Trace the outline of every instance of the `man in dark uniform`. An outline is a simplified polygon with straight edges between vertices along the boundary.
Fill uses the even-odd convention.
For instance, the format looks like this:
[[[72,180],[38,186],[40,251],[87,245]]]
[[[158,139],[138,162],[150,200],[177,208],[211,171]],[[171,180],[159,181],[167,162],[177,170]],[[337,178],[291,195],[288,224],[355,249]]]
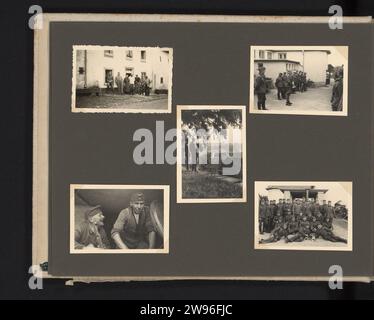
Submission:
[[[292,90],[293,84],[292,76],[291,72],[288,72],[288,73],[284,79],[284,84],[286,100],[286,106],[291,106],[292,104],[290,101],[290,95],[292,94]]]
[[[310,227],[310,222],[308,221],[306,216],[304,216],[302,221],[299,223],[299,227],[297,233],[292,237],[288,238],[288,241],[291,242],[300,242],[304,240],[309,237],[311,232]]]
[[[269,229],[271,232],[274,228],[274,217],[276,216],[277,208],[275,201],[276,200],[272,200],[270,201],[270,205],[271,217],[269,223]]]
[[[279,73],[279,74],[275,82],[275,86],[277,89],[277,96],[278,100],[280,100],[284,97],[282,97],[283,86],[284,86],[283,84],[283,80],[282,73]]]
[[[328,218],[326,217],[330,218],[331,221],[335,216],[335,211],[333,206],[332,208],[331,201],[328,201],[328,206],[327,206],[325,218]]]
[[[263,199],[261,199],[259,209],[259,230],[260,234],[263,234],[265,230],[266,214],[266,207],[265,200]]]
[[[298,230],[299,226],[299,224],[294,215],[291,219],[291,220],[288,224],[288,234],[291,235],[296,234]]]
[[[342,111],[343,103],[343,68],[337,68],[337,70],[335,73],[335,81],[332,90],[332,94],[331,101],[332,111]]]
[[[285,222],[290,222],[292,217],[292,215],[290,199],[287,199],[287,201],[285,205],[284,203],[283,210],[283,211]]]
[[[318,226],[320,223],[315,216],[313,216],[311,221],[310,223],[311,235],[310,235],[313,241],[314,240],[316,239],[316,234]]]
[[[270,205],[269,200],[266,200],[265,202],[266,206],[265,217],[265,224],[264,228],[265,232],[269,233],[273,230],[271,228],[273,216],[272,213],[271,203]]]
[[[338,236],[334,235],[333,232],[321,224],[319,224],[317,229],[316,236],[319,237],[323,238],[325,240],[333,242],[340,242],[347,243],[347,240]]]
[[[256,77],[255,82],[255,86],[254,91],[257,96],[257,106],[259,110],[267,110],[266,105],[266,95],[267,89],[265,73],[266,68],[265,67],[264,68],[262,63],[258,63],[258,69],[259,75]]]
[[[323,203],[321,207],[320,206],[320,211],[322,214],[324,218],[325,218],[327,214],[327,210],[328,204],[327,206],[326,200],[323,200]]]
[[[284,237],[287,243],[288,239],[287,240],[288,232],[288,225],[287,223],[283,223],[282,225],[275,228],[271,233],[270,237],[267,239],[262,239],[258,242],[261,243],[269,243],[276,242],[280,240]]]
[[[325,222],[324,221],[323,226],[332,231],[333,229],[333,220],[328,217],[326,217]]]
[[[284,217],[283,216],[283,204],[284,206],[282,199],[279,199],[279,202],[277,206],[277,215],[279,212],[280,216]]]

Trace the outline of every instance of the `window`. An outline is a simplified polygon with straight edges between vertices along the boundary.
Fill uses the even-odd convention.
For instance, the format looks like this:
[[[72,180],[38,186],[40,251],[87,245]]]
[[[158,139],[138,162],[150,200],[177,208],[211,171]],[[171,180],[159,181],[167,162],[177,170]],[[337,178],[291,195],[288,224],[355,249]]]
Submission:
[[[160,77],[160,84],[163,84],[164,83],[163,78],[164,77]]]
[[[264,59],[265,57],[265,52],[263,50],[259,50],[259,57],[260,59]]]
[[[113,50],[104,50],[104,56],[107,57],[113,57],[114,53],[113,55]]]
[[[267,52],[267,59],[272,59],[272,52]]]
[[[162,59],[160,55],[160,62],[162,62]]]
[[[144,61],[146,60],[146,51],[145,50],[141,50],[141,60]]]
[[[82,74],[84,74],[84,68],[83,67],[79,67],[79,71],[77,72],[81,75]]]
[[[131,50],[127,50],[126,53],[126,59],[131,60],[133,59],[133,51]]]
[[[278,53],[278,56],[280,60],[285,60],[286,58],[286,53]]]

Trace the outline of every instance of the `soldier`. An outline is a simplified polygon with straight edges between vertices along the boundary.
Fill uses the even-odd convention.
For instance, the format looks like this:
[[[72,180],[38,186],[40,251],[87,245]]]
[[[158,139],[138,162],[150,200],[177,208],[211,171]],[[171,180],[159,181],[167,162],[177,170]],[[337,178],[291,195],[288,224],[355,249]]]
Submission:
[[[264,68],[262,63],[259,63],[258,66],[259,75],[256,77],[255,82],[255,86],[254,91],[256,95],[257,93],[257,106],[259,110],[268,110],[266,107],[266,95],[267,89],[265,73],[266,68],[265,67]]]
[[[317,218],[313,216],[310,224],[311,234],[312,235],[310,235],[313,241],[316,239],[316,231],[317,233],[318,224],[320,224],[319,220],[318,222],[317,219]]]
[[[282,222],[283,224],[283,219],[280,213],[278,211],[275,217],[273,217],[273,230],[278,227],[281,226]]]
[[[262,234],[264,233],[266,217],[266,206],[264,198],[263,200],[262,198],[260,202],[259,213],[259,230],[260,234]]]
[[[279,213],[283,218],[283,204],[282,199],[279,199],[279,202],[277,206],[277,214]]]
[[[323,203],[321,207],[320,206],[320,211],[324,217],[325,218],[327,214],[327,210],[328,204],[327,206],[326,200],[323,200]]]
[[[275,86],[277,89],[277,94],[278,100],[282,100],[283,96],[282,96],[283,94],[282,93],[284,84],[283,83],[282,73],[279,73],[279,74],[275,82]]]
[[[328,205],[327,206],[325,218],[330,218],[331,221],[335,216],[335,211],[333,206],[332,208],[331,201],[328,201]]]
[[[299,227],[297,233],[293,237],[289,238],[288,239],[289,242],[300,242],[304,240],[309,237],[311,232],[310,228],[310,224],[306,216],[304,216],[302,221],[299,223]]]
[[[283,213],[285,221],[286,222],[290,222],[292,217],[292,213],[291,211],[292,207],[290,201],[290,199],[287,199],[287,202],[284,204],[283,209]]]
[[[305,71],[303,74],[303,91],[307,91],[307,77]]]
[[[288,224],[288,234],[291,235],[296,234],[298,230],[299,226],[299,224],[297,220],[296,222],[296,218],[294,215],[291,219],[291,220]]]
[[[319,237],[323,238],[325,240],[333,242],[340,242],[347,243],[347,240],[338,236],[334,235],[333,232],[321,224],[318,224],[318,227],[316,232],[316,236]]]
[[[85,213],[85,219],[81,223],[76,226],[75,231],[75,249],[97,248],[102,249],[110,249],[110,243],[107,237],[104,227],[104,216],[100,205],[96,205],[98,206],[88,208],[88,209]]]
[[[120,76],[120,72],[119,71],[115,79],[116,86],[117,85],[118,92],[121,96],[123,93],[123,79],[121,75]]]
[[[317,199],[314,205],[314,209],[313,213],[315,217],[316,216],[320,213],[321,213],[320,209],[321,209],[320,205]]]
[[[292,93],[292,88],[293,86],[292,75],[290,71],[289,72],[285,78],[283,79],[284,81],[285,92],[286,100],[286,106],[291,106],[292,104],[290,101],[290,96]]]
[[[269,222],[269,229],[270,231],[274,229],[274,219],[276,215],[277,210],[277,206],[276,205],[275,200],[273,200],[271,201],[270,202],[271,218]]]
[[[337,70],[335,73],[335,82],[332,89],[332,94],[331,101],[332,111],[342,111],[343,101],[343,68],[341,67],[342,68],[337,68]]]
[[[333,229],[333,223],[332,225],[333,220],[328,217],[326,217],[325,222],[324,221],[323,226],[332,231]]]
[[[288,237],[287,239],[288,233],[288,225],[287,223],[283,223],[282,225],[275,228],[271,233],[270,237],[267,239],[262,239],[258,242],[261,243],[269,243],[276,242],[280,240],[284,237],[286,242],[288,242]]]
[[[271,228],[272,216],[271,208],[269,202],[269,200],[266,200],[265,203],[266,208],[265,209],[265,218],[264,227],[264,231],[268,233],[271,232]]]

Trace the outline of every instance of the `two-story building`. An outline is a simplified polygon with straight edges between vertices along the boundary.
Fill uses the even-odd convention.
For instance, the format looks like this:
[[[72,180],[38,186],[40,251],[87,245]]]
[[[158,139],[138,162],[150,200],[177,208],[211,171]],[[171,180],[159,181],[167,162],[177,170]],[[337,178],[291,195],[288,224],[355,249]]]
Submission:
[[[123,78],[127,75],[138,76],[146,75],[152,81],[151,86],[153,91],[155,90],[167,92],[169,86],[171,65],[172,61],[168,51],[160,48],[126,48],[114,47],[110,50],[96,49],[81,50],[77,48],[76,53],[76,65],[75,69],[76,83],[76,89],[83,89],[97,86],[105,89],[109,72],[115,78],[118,72],[120,73]]]
[[[302,71],[307,73],[307,78],[318,84],[324,84],[326,79],[326,72],[328,68],[328,56],[331,52],[327,50],[260,50],[256,49],[254,52],[254,56],[255,68],[257,69],[258,63],[263,63],[263,65],[266,69],[265,76],[274,80],[278,77],[279,73],[283,73],[289,71]]]

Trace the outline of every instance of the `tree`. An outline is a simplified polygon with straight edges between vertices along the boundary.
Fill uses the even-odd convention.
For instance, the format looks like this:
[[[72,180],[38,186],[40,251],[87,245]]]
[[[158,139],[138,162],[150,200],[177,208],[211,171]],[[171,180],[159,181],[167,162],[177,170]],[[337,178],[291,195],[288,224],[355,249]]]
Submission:
[[[236,110],[236,109],[223,109],[219,110],[182,110],[182,121],[184,125],[193,126],[197,129],[203,129],[208,130],[213,127],[215,129],[219,132],[224,129],[226,129],[230,126],[237,128],[241,128],[242,120],[242,113],[240,109]]]

